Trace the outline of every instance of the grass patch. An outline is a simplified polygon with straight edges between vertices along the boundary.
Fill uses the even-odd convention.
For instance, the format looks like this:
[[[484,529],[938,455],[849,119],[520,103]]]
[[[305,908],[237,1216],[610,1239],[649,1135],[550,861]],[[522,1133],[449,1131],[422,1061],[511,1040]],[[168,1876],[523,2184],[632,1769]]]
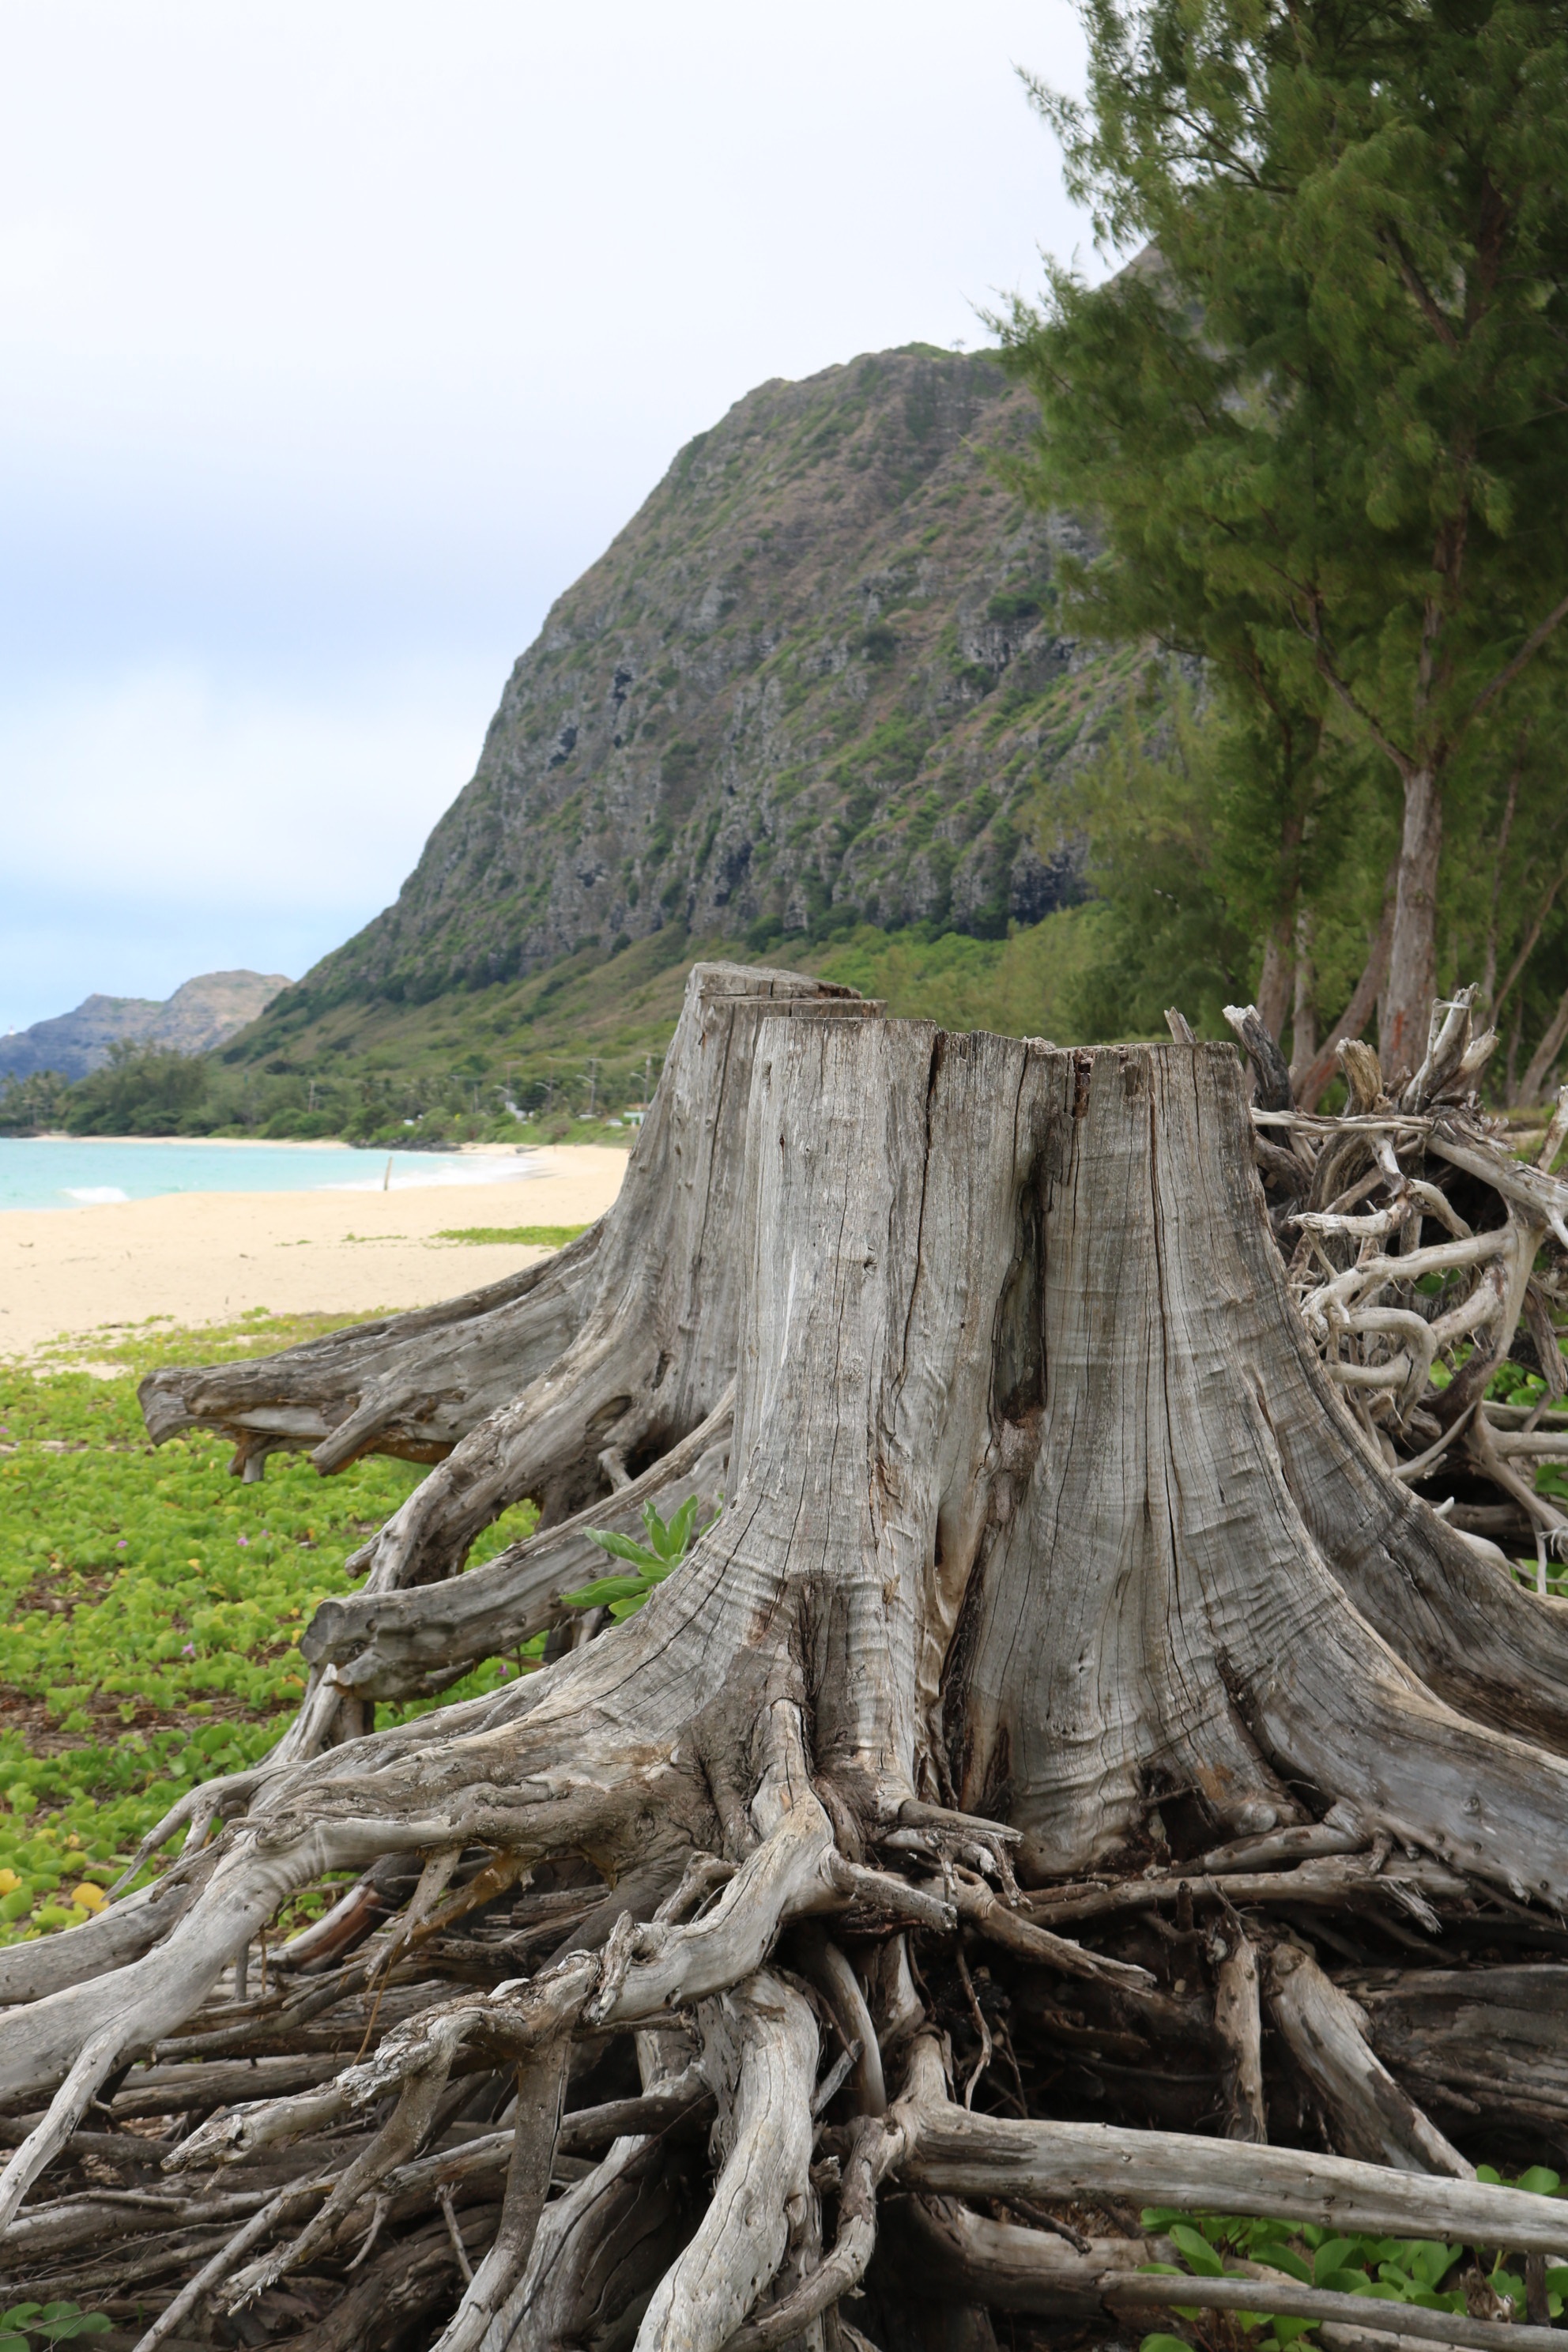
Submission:
[[[1000,940],[984,940],[949,931],[929,938],[914,930],[893,935],[861,926],[835,946],[797,960],[783,942],[778,958],[883,1001],[893,1018],[931,1020],[952,1031],[983,1030],[1072,1042],[1063,1006],[1063,996],[1085,961],[1090,942],[1084,907],[1060,910]]]
[[[565,1245],[588,1229],[585,1225],[559,1226],[481,1226],[461,1229],[445,1229],[436,1237],[448,1241],[466,1244],[522,1245],[557,1249]]]
[[[274,1454],[260,1485],[230,1479],[225,1441],[198,1432],[152,1449],[134,1398],[137,1379],[163,1362],[219,1360],[273,1350],[357,1318],[278,1318],[257,1313],[216,1328],[186,1332],[163,1323],[94,1336],[28,1365],[0,1365],[0,1940],[52,1931],[87,1917],[141,1838],[177,1797],[200,1780],[257,1761],[285,1728],[305,1685],[298,1638],[321,1599],[354,1589],[344,1562],[424,1475],[417,1466],[373,1456],[324,1481],[302,1454]],[[500,1685],[516,1668],[489,1661],[438,1699],[379,1710],[384,1725]],[[527,1505],[507,1514],[475,1544],[475,1563],[531,1530],[536,1514]]]
[[[221,1050],[214,1067],[250,1072],[247,1115],[258,1134],[343,1134],[388,1147],[470,1136],[530,1147],[567,1143],[630,1147],[637,1131],[605,1117],[647,1098],[675,1027],[691,963],[725,958],[820,974],[883,999],[895,1017],[934,1019],[946,1026],[1072,1040],[1063,998],[1090,944],[1080,908],[1069,908],[995,940],[858,925],[826,939],[767,929],[766,942],[689,935],[679,923],[611,954],[588,947],[525,979],[447,992],[422,1003],[352,999],[313,1006],[302,999],[263,1019]],[[500,1112],[502,1085],[528,1116],[516,1121]],[[310,1083],[328,1108],[304,1109]],[[600,1117],[583,1117],[592,1098]]]

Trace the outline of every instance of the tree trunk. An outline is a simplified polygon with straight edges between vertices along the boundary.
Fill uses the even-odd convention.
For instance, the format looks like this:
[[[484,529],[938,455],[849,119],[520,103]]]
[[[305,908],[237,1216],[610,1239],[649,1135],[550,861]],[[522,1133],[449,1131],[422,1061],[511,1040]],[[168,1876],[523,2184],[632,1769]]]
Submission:
[[[1515,1103],[1533,1106],[1545,1098],[1552,1072],[1568,1037],[1568,990],[1565,990],[1512,1098]]]
[[[169,1895],[116,1944],[108,1920],[1,1959],[0,2083],[15,2123],[0,2219],[47,2172],[56,2244],[74,2242],[89,2104],[176,2100],[170,2070],[328,2050],[342,2068],[217,2110],[166,2156],[205,2240],[163,2255],[167,2294],[203,2263],[208,2313],[248,2310],[287,2341],[290,2277],[338,2300],[321,2342],[368,2342],[361,2271],[427,2278],[432,2214],[483,2211],[488,2238],[446,2276],[442,2352],[634,2342],[639,2352],[855,2343],[845,2296],[884,2351],[986,2340],[990,2310],[1110,2310],[1115,2271],[1031,2257],[1045,2223],[1080,2246],[1074,2200],[1158,2200],[1552,2252],[1556,2209],[1523,2192],[1359,2161],[1375,2108],[1398,2163],[1470,2164],[1427,2118],[1313,1963],[1316,2028],[1274,1954],[1282,1918],[1301,1952],[1396,1954],[1409,1906],[1551,1937],[1568,1891],[1568,1629],[1445,1526],[1373,1454],[1293,1306],[1258,1179],[1245,1085],[1229,1046],[1142,1045],[1080,1051],[866,1017],[811,1018],[782,985],[770,1011],[709,975],[687,1013],[727,1057],[721,1119],[661,1102],[620,1233],[601,1236],[597,1295],[560,1361],[437,1469],[375,1549],[405,1585],[322,1612],[312,1653],[362,1691],[441,1669],[419,1629],[433,1591],[471,1655],[486,1610],[513,1628],[550,1579],[526,1558],[415,1591],[522,1481],[563,1513],[661,1449],[668,1486],[723,1461],[724,1513],[638,1612],[500,1693],[314,1752],[300,1743],[181,1803],[154,1835],[189,1831]],[[1287,2083],[1262,2084],[1258,1973],[1361,2137],[1340,2157],[1202,2136],[1230,2127],[1289,2132]],[[233,1964],[299,1888],[378,1864],[326,1924],[272,1956],[280,1990],[246,2000]],[[874,2252],[881,2193],[907,2201],[895,2244],[942,2246],[941,2293],[915,2298]],[[1062,1935],[1050,1884],[1086,1869],[1126,1878],[1080,1911],[1089,1940]],[[1074,2082],[1142,2122],[1161,2099],[1198,2130],[1110,2128],[1074,2115]],[[1198,1928],[1228,1877],[1244,1918],[1218,1943]],[[995,2221],[966,2214],[969,2197],[1011,2200]],[[580,1540],[563,1518],[536,1545]]]
[[[1293,1081],[1311,1065],[1318,1052],[1317,978],[1314,959],[1314,927],[1310,907],[1304,904],[1298,910],[1295,932],[1295,959],[1291,1015],[1292,1053],[1291,1072]]]
[[[731,1284],[728,1193],[738,1177],[755,1028],[763,1014],[809,1008],[816,1016],[862,1016],[879,1010],[845,987],[768,969],[698,964],[689,974],[681,1020],[616,1204],[592,1228],[543,1263],[439,1307],[353,1328],[267,1358],[214,1367],[163,1369],[143,1381],[140,1399],[154,1443],[194,1426],[220,1430],[236,1440],[235,1471],[257,1475],[271,1450],[308,1448],[324,1474],[373,1451],[437,1463],[500,1412],[508,1415],[482,1442],[482,1457],[510,1448],[515,1499],[536,1491],[556,1515],[606,1485],[596,1456],[606,1446],[645,1450],[653,1429],[701,1421],[733,1372],[733,1301],[716,1306],[704,1290]],[[585,1333],[584,1353],[614,1360],[590,1406],[577,1368],[578,1426],[523,1444],[521,1427],[549,1421],[547,1393],[529,1402],[527,1391]],[[417,1571],[440,1574],[455,1561],[426,1536]],[[715,1360],[694,1360],[687,1330],[698,1331]]]
[[[1258,985],[1258,1010],[1267,1030],[1277,1042],[1283,1037],[1292,1001],[1295,973],[1290,944],[1292,934],[1290,919],[1288,914],[1279,918],[1267,938]]]
[[[1310,1113],[1337,1072],[1336,1051],[1343,1041],[1360,1039],[1381,998],[1386,981],[1395,906],[1396,872],[1389,877],[1378,929],[1370,944],[1367,960],[1347,1007],[1323,1044],[1309,1055],[1300,1048],[1295,1052],[1291,1074],[1297,1106]]]
[[[1392,1082],[1402,1073],[1407,1076],[1418,1067],[1426,1049],[1427,1019],[1436,992],[1436,898],[1443,835],[1442,782],[1440,774],[1427,766],[1406,774],[1404,784],[1404,816],[1380,1051],[1384,1076]]]

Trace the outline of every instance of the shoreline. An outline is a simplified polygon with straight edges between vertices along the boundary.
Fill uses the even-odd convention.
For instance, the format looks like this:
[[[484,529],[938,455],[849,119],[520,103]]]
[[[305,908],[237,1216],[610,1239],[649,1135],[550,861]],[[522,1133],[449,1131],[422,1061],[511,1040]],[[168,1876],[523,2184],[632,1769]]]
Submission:
[[[399,1144],[355,1144],[341,1138],[266,1138],[223,1136],[84,1136],[63,1130],[48,1130],[24,1136],[6,1137],[4,1140],[23,1143],[67,1143],[77,1146],[175,1148],[179,1147],[306,1151],[355,1150],[378,1154],[405,1152],[418,1156],[458,1156],[466,1154],[502,1156],[533,1152],[549,1147],[529,1144],[465,1141],[441,1145]]]
[[[628,1155],[617,1146],[530,1146],[533,1168],[524,1186],[433,1184],[387,1192],[324,1189],[263,1192],[184,1192],[96,1204],[79,1216],[51,1208],[0,1211],[0,1358],[26,1358],[62,1340],[89,1344],[91,1337],[166,1317],[182,1328],[231,1320],[250,1310],[361,1316],[425,1307],[503,1278],[547,1253],[525,1244],[463,1244],[440,1237],[453,1228],[586,1225],[605,1212],[618,1192]]]
[[[316,1190],[399,1192],[448,1185],[491,1188],[534,1181],[552,1147],[538,1139],[454,1144],[440,1147],[337,1145],[316,1139],[159,1138],[49,1137],[0,1139],[0,1219],[19,1212],[74,1213],[167,1195],[226,1192],[253,1194]],[[571,1139],[570,1148],[607,1141],[597,1134]]]

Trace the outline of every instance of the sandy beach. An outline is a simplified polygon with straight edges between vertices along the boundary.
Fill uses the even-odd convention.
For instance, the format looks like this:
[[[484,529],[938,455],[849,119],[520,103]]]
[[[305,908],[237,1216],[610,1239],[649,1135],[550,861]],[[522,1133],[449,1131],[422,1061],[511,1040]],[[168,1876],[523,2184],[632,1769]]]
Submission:
[[[604,1213],[618,1192],[628,1157],[621,1149],[566,1145],[537,1151],[538,1174],[524,1182],[426,1188],[386,1192],[188,1193],[65,1211],[0,1212],[0,1356],[26,1355],[47,1343],[168,1316],[183,1326],[219,1322],[247,1311],[363,1313],[422,1306],[495,1280],[543,1253],[520,1246],[458,1244],[437,1238],[444,1228],[583,1225]]]

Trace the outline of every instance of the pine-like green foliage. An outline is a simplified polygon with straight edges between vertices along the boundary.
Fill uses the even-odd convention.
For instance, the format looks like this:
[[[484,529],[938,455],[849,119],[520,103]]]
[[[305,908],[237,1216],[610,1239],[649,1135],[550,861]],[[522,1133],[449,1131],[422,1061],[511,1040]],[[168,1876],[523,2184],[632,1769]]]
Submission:
[[[1096,897],[1079,917],[1092,947],[1059,990],[1068,1034],[1089,1041],[1135,1034],[1165,1036],[1164,1007],[1178,1005],[1202,1034],[1225,1035],[1222,1007],[1256,993],[1262,944],[1279,922],[1281,904],[1321,909],[1311,940],[1317,987],[1336,1004],[1347,997],[1364,957],[1367,929],[1375,929],[1391,826],[1377,795],[1346,777],[1319,779],[1320,807],[1331,814],[1268,856],[1265,846],[1279,836],[1278,771],[1266,719],[1231,701],[1214,699],[1195,709],[1191,696],[1178,693],[1174,707],[1130,705],[1123,728],[1101,756],[1048,793],[1044,805],[1047,834],[1056,843],[1076,838],[1086,845],[1085,877]],[[1346,843],[1357,835],[1383,855],[1347,858]]]
[[[1069,187],[1091,206],[1102,243],[1145,249],[1105,286],[1052,268],[1043,310],[1018,306],[1003,328],[1008,362],[1039,397],[1043,425],[1032,455],[1009,470],[1030,497],[1091,520],[1104,552],[1062,568],[1068,618],[1094,636],[1153,637],[1205,662],[1226,730],[1249,733],[1253,789],[1245,818],[1275,938],[1287,948],[1297,908],[1341,892],[1346,856],[1366,878],[1405,824],[1394,958],[1420,931],[1434,957],[1439,920],[1410,826],[1420,796],[1476,877],[1478,828],[1523,730],[1545,731],[1561,699],[1568,562],[1568,5],[1542,0],[1081,0],[1091,47],[1088,107],[1033,93],[1063,142]],[[1540,765],[1526,776],[1515,823],[1537,824],[1522,803],[1545,794],[1560,844],[1563,795]],[[1324,854],[1336,807],[1360,809],[1364,833]]]

